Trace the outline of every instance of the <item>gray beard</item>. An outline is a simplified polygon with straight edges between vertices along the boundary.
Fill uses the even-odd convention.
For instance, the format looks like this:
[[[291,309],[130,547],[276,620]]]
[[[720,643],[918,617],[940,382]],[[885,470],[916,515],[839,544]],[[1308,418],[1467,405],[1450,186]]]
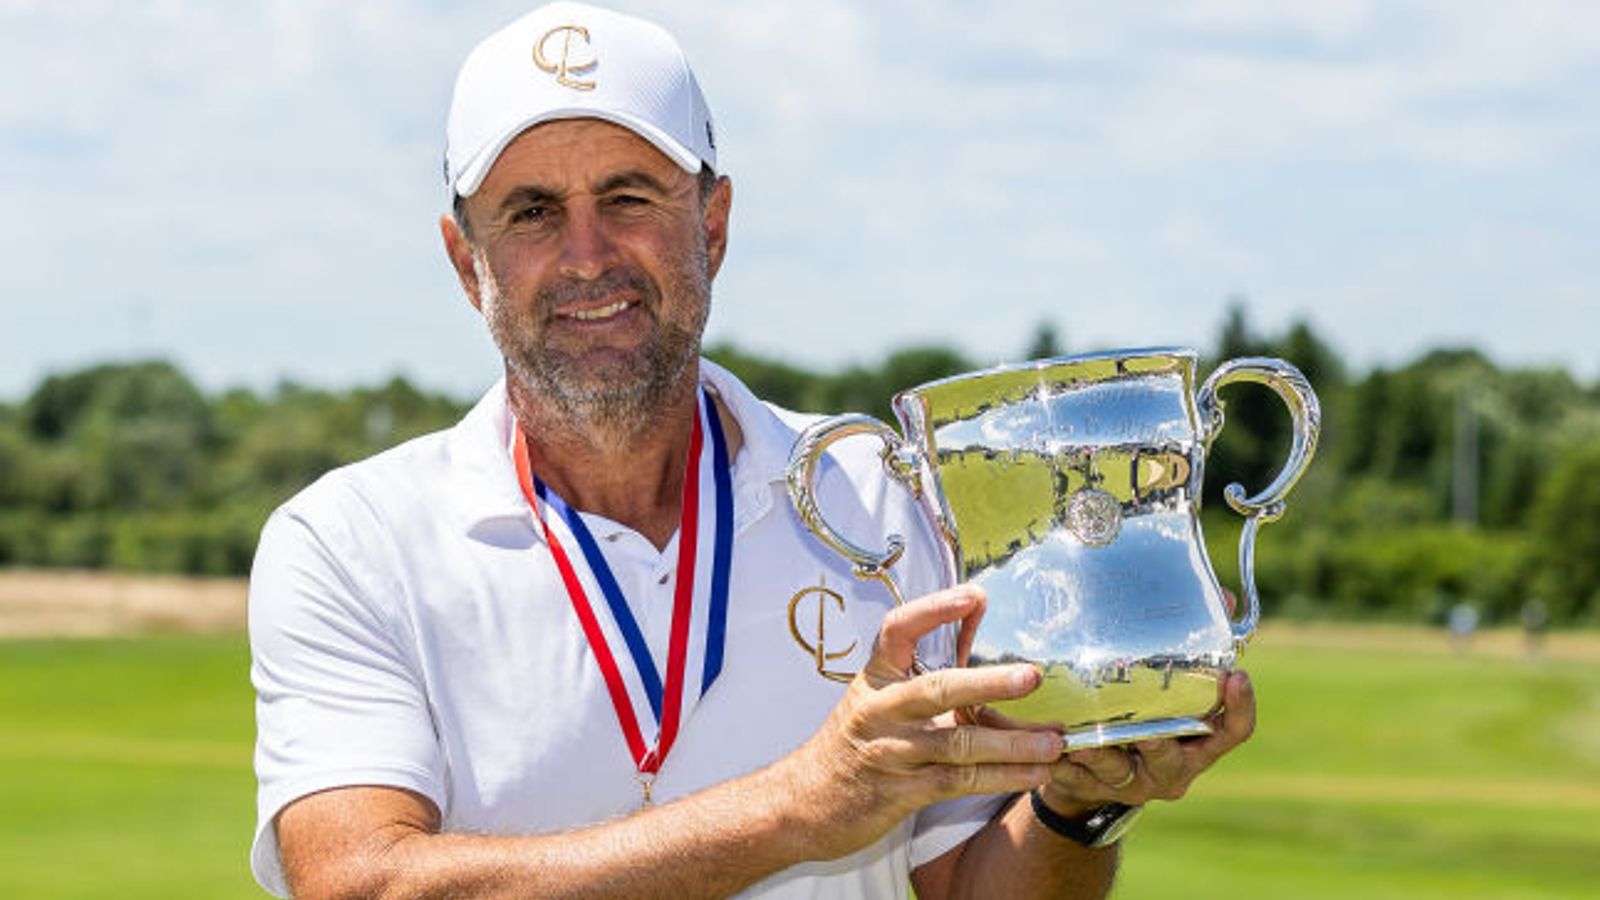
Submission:
[[[685,265],[673,265],[674,279],[667,289],[701,298],[690,322],[659,319],[647,343],[626,360],[596,373],[580,359],[548,347],[534,323],[559,304],[606,295],[623,288],[636,291],[647,299],[642,307],[654,317],[662,307],[656,289],[646,277],[634,270],[610,270],[591,282],[564,282],[540,291],[531,310],[507,303],[489,267],[479,258],[476,265],[486,320],[493,338],[505,358],[510,374],[531,390],[568,426],[615,447],[625,447],[654,427],[660,410],[682,389],[689,366],[698,363],[702,333],[710,307],[705,248],[700,248]]]

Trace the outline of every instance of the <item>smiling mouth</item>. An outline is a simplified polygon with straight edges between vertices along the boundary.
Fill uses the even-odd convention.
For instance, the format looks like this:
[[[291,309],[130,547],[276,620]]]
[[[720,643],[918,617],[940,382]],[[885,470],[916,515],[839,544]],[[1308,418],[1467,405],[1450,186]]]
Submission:
[[[599,308],[584,310],[578,310],[565,314],[570,318],[580,321],[587,322],[601,321],[615,317],[636,305],[636,301],[628,300],[621,300]]]

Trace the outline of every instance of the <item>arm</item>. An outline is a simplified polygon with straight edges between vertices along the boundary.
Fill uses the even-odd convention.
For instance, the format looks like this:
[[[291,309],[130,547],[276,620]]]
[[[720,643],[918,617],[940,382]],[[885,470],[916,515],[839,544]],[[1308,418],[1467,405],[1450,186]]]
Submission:
[[[285,809],[276,824],[283,862],[295,898],[564,897],[694,898],[727,896],[796,861],[796,845],[782,838],[791,823],[776,798],[786,797],[779,773],[768,770],[716,787],[670,805],[648,809],[619,820],[566,833],[509,837],[441,833],[438,808],[422,796],[391,787],[346,787],[307,796]]]
[[[440,833],[439,811],[421,796],[391,788],[346,787],[310,795],[287,806],[274,825],[294,895],[307,898],[468,896],[669,897],[673,900],[727,896],[801,860],[838,858],[874,842],[907,816],[937,800],[965,795],[1021,791],[1047,780],[1060,748],[1058,735],[957,724],[946,714],[953,708],[1024,696],[1038,686],[1040,674],[1031,666],[944,670],[913,678],[908,675],[917,639],[943,623],[974,623],[984,607],[982,594],[959,587],[907,604],[886,616],[872,658],[819,731],[795,752],[758,772],[619,820],[560,834],[508,837]]]
[[[959,897],[1050,898],[1054,900],[1077,898],[1103,898],[1109,894],[1118,862],[1119,847],[1088,849],[1054,834],[1038,822],[1031,809],[1028,796],[1023,793],[1002,809],[988,825],[959,847],[914,871],[913,880],[920,900],[942,900]]]

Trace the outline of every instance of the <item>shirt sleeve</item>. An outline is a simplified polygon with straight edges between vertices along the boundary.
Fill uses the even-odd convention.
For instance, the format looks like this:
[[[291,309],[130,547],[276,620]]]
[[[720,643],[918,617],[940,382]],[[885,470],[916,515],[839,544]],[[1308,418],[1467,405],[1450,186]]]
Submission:
[[[443,764],[433,721],[415,667],[409,663],[393,612],[374,601],[374,579],[360,577],[360,555],[353,542],[339,539],[351,531],[334,524],[316,528],[301,516],[280,508],[265,526],[251,575],[249,609],[252,679],[256,691],[258,815],[251,855],[252,872],[263,887],[279,896],[288,896],[274,829],[275,817],[292,802],[311,793],[342,786],[377,785],[405,788],[423,795],[443,809]]]

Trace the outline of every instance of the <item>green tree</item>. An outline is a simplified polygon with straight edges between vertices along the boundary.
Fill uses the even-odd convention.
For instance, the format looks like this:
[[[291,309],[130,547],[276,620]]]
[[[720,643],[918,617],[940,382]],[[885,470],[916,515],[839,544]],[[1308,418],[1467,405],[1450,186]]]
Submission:
[[[200,487],[208,467],[204,463],[212,439],[208,403],[190,381],[169,362],[151,361],[103,365],[72,374],[48,377],[25,403],[22,416],[32,436],[55,458],[43,467],[47,490],[62,511],[100,509],[150,509],[170,507]]]
[[[707,348],[706,356],[733,373],[758,396],[784,407],[797,410],[820,411],[819,376],[794,366],[774,361],[745,352],[731,344],[725,343]]]
[[[1227,484],[1237,482],[1253,493],[1265,487],[1286,458],[1290,444],[1291,421],[1281,402],[1270,389],[1248,384],[1236,384],[1219,393],[1225,416],[1223,430],[1212,446],[1207,461],[1208,472],[1204,487],[1206,505],[1219,506],[1222,502],[1222,492]],[[1256,336],[1249,324],[1243,301],[1236,300],[1227,313],[1219,335],[1214,358],[1201,374],[1205,375],[1226,360],[1268,355],[1274,350],[1269,342]]]
[[[854,366],[825,381],[824,392],[827,409],[833,411],[864,411],[887,422],[895,421],[890,404],[892,397],[900,391],[932,381],[973,370],[975,365],[956,350],[935,346],[924,346],[899,350],[889,355],[876,370]]]
[[[1540,488],[1531,519],[1540,566],[1540,576],[1530,588],[1540,595],[1556,621],[1600,620],[1600,441],[1590,441],[1571,447],[1553,460],[1553,470]]]
[[[1036,328],[1024,352],[1024,360],[1036,360],[1056,357],[1064,355],[1066,351],[1054,324],[1048,321],[1042,321]]]

